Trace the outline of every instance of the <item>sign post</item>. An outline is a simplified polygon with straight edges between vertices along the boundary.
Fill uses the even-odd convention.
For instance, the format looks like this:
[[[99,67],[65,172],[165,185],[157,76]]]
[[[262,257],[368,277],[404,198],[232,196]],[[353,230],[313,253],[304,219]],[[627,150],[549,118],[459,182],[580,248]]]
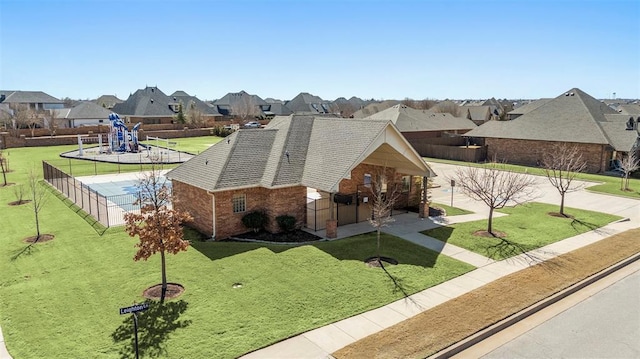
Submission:
[[[132,306],[120,308],[120,315],[131,313],[133,316],[134,323],[135,347],[135,358],[137,359],[139,358],[138,343],[138,323],[137,312],[143,311],[149,308],[149,303],[142,303],[140,304],[136,304]]]
[[[455,180],[453,179],[452,178],[450,182],[451,186],[451,202],[450,206],[453,207],[453,197],[455,184]]]

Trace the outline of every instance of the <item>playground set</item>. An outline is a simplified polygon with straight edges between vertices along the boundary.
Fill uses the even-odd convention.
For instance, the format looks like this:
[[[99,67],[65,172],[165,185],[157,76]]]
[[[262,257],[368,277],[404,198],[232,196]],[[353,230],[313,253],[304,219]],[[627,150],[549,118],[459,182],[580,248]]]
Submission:
[[[83,156],[84,152],[83,145],[85,143],[95,143],[97,139],[99,153],[105,153],[109,154],[114,153],[138,153],[143,145],[138,143],[138,131],[142,123],[135,124],[130,132],[128,128],[116,113],[111,113],[109,116],[110,125],[109,126],[109,131],[107,134],[107,144],[106,148],[103,148],[103,138],[102,134],[98,134],[97,137],[83,137],[78,134],[79,155]]]

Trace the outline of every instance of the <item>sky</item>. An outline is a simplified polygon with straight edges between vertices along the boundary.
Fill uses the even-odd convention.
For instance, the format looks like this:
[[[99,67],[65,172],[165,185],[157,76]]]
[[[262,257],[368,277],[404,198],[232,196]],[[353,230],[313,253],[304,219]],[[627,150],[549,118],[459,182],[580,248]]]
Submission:
[[[327,100],[355,96],[365,99],[485,99],[489,98],[532,99],[557,96],[575,86],[598,98],[640,98],[640,0],[533,0],[529,1],[471,0],[346,0],[342,1],[172,0],[132,0],[126,1],[88,0],[0,0],[0,90],[43,91],[58,98],[93,99],[105,94],[115,95],[124,100],[132,93],[146,86],[156,86],[167,94],[182,90],[203,100],[214,100],[230,92],[246,91],[264,98],[291,99],[301,92],[308,92]]]

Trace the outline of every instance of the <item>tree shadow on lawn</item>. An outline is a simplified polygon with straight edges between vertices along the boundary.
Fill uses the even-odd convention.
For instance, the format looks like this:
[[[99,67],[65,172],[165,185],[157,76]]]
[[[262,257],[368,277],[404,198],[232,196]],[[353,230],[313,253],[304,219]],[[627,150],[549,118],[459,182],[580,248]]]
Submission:
[[[191,241],[190,246],[213,261],[216,260],[225,258],[262,248],[266,248],[275,253],[280,253],[292,248],[299,247],[296,245],[282,245],[274,244],[252,243],[244,242],[222,241],[209,241],[205,242],[199,241]]]
[[[187,310],[188,303],[183,300],[165,302],[164,304],[154,301],[146,300],[150,307],[146,310],[138,313],[138,345],[140,357],[167,357],[167,351],[165,342],[169,337],[170,334],[178,329],[184,328],[191,324],[191,320],[180,320],[180,316]],[[119,353],[121,358],[135,358],[134,320],[131,315],[126,315],[122,323],[111,335],[114,342],[122,344]]]

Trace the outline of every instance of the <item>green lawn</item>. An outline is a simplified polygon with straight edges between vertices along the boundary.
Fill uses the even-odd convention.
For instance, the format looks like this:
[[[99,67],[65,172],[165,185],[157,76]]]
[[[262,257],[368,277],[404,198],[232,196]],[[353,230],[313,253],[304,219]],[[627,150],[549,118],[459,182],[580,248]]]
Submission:
[[[576,177],[581,180],[595,182],[595,184],[586,188],[591,191],[633,198],[640,198],[640,179],[635,178],[631,178],[629,183],[630,191],[625,191],[621,190],[621,178],[611,176],[595,174],[579,173]],[[544,170],[540,168],[509,164],[504,164],[504,168],[510,171],[545,176]],[[481,167],[486,165],[482,163],[474,163],[432,158],[424,158],[429,162],[436,162],[456,165]]]
[[[192,358],[197,357],[231,358],[310,329],[381,306],[402,297],[404,292],[413,293],[472,270],[471,266],[391,236],[384,236],[382,254],[399,259],[400,265],[387,268],[400,284],[400,288],[380,269],[366,267],[361,260],[374,254],[375,238],[373,233],[348,239],[295,247],[226,242],[194,242],[190,250],[167,258],[169,281],[183,284],[187,290],[182,296],[162,307],[154,305],[141,316],[140,340],[146,357]],[[132,324],[131,315],[119,315],[118,308],[141,302],[143,289],[160,281],[159,255],[146,262],[133,262],[135,239],[128,237],[121,227],[110,228],[101,236],[67,204],[52,194],[41,213],[41,232],[55,234],[55,240],[28,248],[21,240],[36,233],[30,205],[7,206],[14,199],[12,187],[0,187],[0,292],[0,322],[8,349],[14,358],[108,358],[131,357]],[[40,159],[52,159],[75,146],[11,149],[7,151],[13,171],[8,174],[8,182],[25,183],[29,167],[40,170]],[[243,288],[233,289],[233,283],[243,283]]]
[[[424,234],[497,260],[503,259],[540,247],[598,228],[622,217],[601,213],[570,208],[565,208],[565,213],[574,216],[574,219],[556,217],[548,215],[549,212],[557,212],[557,205],[537,203],[530,203],[525,205],[503,209],[498,211],[509,215],[493,219],[493,229],[506,233],[506,238],[511,244],[503,243],[500,239],[483,237],[474,235],[475,231],[487,229],[487,220],[462,223],[437,228],[421,232]]]
[[[432,203],[431,206],[441,208],[445,210],[447,216],[452,216],[469,214],[474,213],[474,212],[463,209],[456,207],[452,207],[444,204],[436,203]]]
[[[212,145],[218,142],[223,139],[221,137],[211,136],[204,136],[200,137],[178,138],[170,139],[170,142],[177,144],[169,146],[169,148],[179,151],[186,152],[194,154],[198,154],[202,152],[208,148]],[[167,145],[161,141],[157,142],[152,140],[148,141],[143,141],[140,143],[150,144],[154,146],[157,144],[162,147],[164,147]]]

